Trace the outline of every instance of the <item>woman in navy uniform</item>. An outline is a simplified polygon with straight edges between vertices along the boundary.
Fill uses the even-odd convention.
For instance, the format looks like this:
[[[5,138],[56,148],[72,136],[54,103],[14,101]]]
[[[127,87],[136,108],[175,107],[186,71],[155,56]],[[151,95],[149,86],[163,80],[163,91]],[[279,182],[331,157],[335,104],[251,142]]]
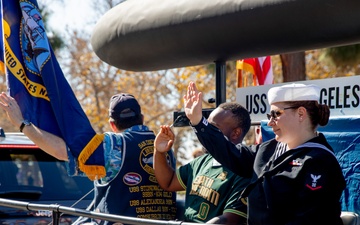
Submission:
[[[201,101],[202,93],[198,91],[195,84],[191,82],[188,87],[187,93],[184,97],[184,104],[185,112],[199,140],[202,144],[214,158],[240,176],[247,176],[252,175],[252,182],[244,191],[241,197],[248,197],[248,225],[273,225],[291,224],[314,225],[324,224],[338,225],[342,224],[340,198],[345,185],[345,181],[339,164],[331,147],[326,140],[323,134],[316,131],[318,125],[326,125],[330,115],[330,111],[327,105],[319,104],[320,87],[312,85],[294,84],[271,88],[268,93],[268,100],[271,108],[268,125],[272,127],[275,134],[275,138],[259,145],[248,147],[241,144],[235,145],[228,140],[202,116],[202,110]]]

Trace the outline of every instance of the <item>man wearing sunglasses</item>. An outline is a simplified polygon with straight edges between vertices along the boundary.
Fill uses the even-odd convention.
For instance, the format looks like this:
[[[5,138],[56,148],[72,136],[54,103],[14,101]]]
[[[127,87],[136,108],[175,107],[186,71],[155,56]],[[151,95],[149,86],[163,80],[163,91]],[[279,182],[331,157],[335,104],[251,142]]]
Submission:
[[[197,90],[195,83],[190,82],[187,93],[184,97],[184,106],[185,112],[199,140],[202,144],[214,158],[240,176],[246,176],[253,174],[252,182],[244,191],[240,197],[248,197],[248,225],[282,225],[286,224],[317,225],[321,224],[342,225],[341,214],[340,198],[345,186],[345,181],[339,164],[331,147],[326,140],[323,134],[316,132],[317,125],[325,126],[328,122],[330,111],[327,105],[319,104],[320,88],[313,85],[294,84],[271,88],[268,93],[268,100],[271,107],[268,125],[272,127],[275,134],[275,138],[259,145],[248,147],[240,144],[235,145],[216,132],[214,128],[202,115],[201,97],[202,93]]]

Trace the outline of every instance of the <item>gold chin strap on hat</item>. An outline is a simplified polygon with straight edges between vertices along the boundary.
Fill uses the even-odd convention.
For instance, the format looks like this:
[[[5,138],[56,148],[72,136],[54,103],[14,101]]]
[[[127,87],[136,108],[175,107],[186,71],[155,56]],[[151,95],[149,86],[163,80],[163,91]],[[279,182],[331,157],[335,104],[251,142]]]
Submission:
[[[79,169],[86,174],[89,179],[93,181],[97,179],[103,178],[106,174],[104,166],[94,165],[87,165],[85,164],[86,162],[95,151],[98,147],[103,141],[105,135],[103,134],[95,134],[95,135],[90,141],[84,148],[79,155],[78,159]]]

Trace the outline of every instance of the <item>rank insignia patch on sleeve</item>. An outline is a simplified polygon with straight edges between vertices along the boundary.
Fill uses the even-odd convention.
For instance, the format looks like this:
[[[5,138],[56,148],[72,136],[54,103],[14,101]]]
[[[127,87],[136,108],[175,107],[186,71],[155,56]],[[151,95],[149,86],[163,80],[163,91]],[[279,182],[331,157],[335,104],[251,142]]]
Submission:
[[[311,184],[306,184],[306,187],[310,188],[309,189],[313,191],[321,189],[323,187],[320,185],[318,185],[318,181],[321,177],[321,175],[318,175],[310,174],[311,178],[312,179]]]

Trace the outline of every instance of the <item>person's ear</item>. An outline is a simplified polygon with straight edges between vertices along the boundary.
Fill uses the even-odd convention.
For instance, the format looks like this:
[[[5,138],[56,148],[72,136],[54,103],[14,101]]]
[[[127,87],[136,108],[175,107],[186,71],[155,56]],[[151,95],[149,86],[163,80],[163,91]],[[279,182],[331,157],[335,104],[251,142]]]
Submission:
[[[117,132],[118,130],[114,122],[113,121],[109,121],[110,128],[111,128],[113,132]]]
[[[305,107],[300,106],[297,111],[298,111],[299,119],[301,121],[303,121],[305,116],[307,115],[307,111]]]
[[[232,139],[236,139],[235,140],[239,138],[240,136],[241,138],[242,133],[241,129],[238,127],[234,129],[231,135],[232,135]]]

